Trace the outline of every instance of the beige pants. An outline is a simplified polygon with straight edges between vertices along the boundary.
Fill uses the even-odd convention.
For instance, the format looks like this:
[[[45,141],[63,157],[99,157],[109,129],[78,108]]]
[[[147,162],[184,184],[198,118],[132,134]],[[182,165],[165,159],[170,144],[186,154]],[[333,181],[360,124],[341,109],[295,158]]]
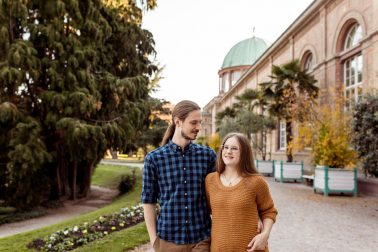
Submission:
[[[199,242],[195,244],[185,244],[181,245],[166,241],[157,237],[155,241],[154,240],[153,248],[155,252],[209,252],[210,250],[210,238],[208,238]]]

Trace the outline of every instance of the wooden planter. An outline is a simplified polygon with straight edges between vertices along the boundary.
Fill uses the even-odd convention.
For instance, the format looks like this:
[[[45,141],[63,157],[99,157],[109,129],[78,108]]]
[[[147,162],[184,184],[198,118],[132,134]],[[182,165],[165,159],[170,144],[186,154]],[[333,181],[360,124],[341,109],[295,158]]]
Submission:
[[[292,181],[296,182],[298,181],[302,182],[303,178],[302,179],[304,168],[303,160],[302,162],[291,162],[289,163],[281,161],[276,161],[274,167],[274,173],[275,181],[279,181],[281,182],[288,181]]]
[[[272,160],[268,161],[264,160],[255,160],[255,164],[256,168],[259,172],[259,173],[270,176],[273,176],[274,172],[274,161]]]
[[[331,193],[350,193],[357,197],[357,169],[350,170],[339,168],[330,168],[327,166],[318,166],[315,168],[314,185],[314,192],[321,192],[325,195],[323,196],[327,196]]]

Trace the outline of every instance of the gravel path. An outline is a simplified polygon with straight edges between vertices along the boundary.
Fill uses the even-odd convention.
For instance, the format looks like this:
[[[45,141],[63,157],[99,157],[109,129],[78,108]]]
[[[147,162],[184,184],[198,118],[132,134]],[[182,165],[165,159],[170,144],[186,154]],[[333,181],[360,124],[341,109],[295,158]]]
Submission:
[[[282,183],[274,182],[272,178],[267,178],[269,183],[272,195],[279,213],[269,240],[270,252],[321,252],[325,251],[346,252],[353,252],[358,251],[369,252],[378,251],[378,198],[365,196],[361,197],[343,196],[334,195],[329,197],[325,197],[320,194],[314,194],[312,188],[298,183]],[[150,251],[150,246],[147,243],[131,251],[133,252]]]
[[[69,219],[84,213],[90,212],[110,203],[114,197],[118,194],[118,190],[112,190],[96,186],[91,186],[91,191],[90,196],[86,198],[81,200],[74,201],[70,201],[64,202],[65,206],[57,209],[47,209],[47,215],[41,217],[18,222],[6,224],[0,226],[0,238],[36,229],[54,224],[60,222],[64,220]]]

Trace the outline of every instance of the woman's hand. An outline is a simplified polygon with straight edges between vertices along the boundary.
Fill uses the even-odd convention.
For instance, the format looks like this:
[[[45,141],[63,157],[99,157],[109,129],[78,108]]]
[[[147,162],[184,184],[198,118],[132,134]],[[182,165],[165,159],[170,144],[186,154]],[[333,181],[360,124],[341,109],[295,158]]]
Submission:
[[[258,222],[257,233],[261,233],[263,229],[263,223],[259,217]]]
[[[268,244],[268,238],[269,238],[265,233],[261,233],[261,234],[256,235],[251,241],[248,245],[247,251],[250,252],[258,250],[264,250]]]

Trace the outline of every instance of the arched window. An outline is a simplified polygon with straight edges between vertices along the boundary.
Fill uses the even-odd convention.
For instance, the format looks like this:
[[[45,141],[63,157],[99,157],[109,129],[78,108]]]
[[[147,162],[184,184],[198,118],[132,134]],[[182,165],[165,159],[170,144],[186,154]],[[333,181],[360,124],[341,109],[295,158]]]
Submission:
[[[313,57],[312,53],[308,53],[307,57],[306,57],[304,65],[304,69],[308,72],[312,72],[313,70],[314,65],[313,61]]]
[[[344,45],[344,50],[347,50],[357,45],[361,39],[362,37],[362,30],[361,26],[357,23],[355,23],[349,30],[347,34],[346,39]]]
[[[346,103],[346,109],[350,110],[353,105],[361,99],[362,95],[362,90],[363,72],[362,74],[363,66],[363,58],[361,52],[359,52],[345,59],[343,64],[344,76],[345,91]],[[362,30],[361,26],[357,23],[356,23],[350,27],[345,38],[344,45],[344,52],[355,48],[359,43],[362,38]]]

